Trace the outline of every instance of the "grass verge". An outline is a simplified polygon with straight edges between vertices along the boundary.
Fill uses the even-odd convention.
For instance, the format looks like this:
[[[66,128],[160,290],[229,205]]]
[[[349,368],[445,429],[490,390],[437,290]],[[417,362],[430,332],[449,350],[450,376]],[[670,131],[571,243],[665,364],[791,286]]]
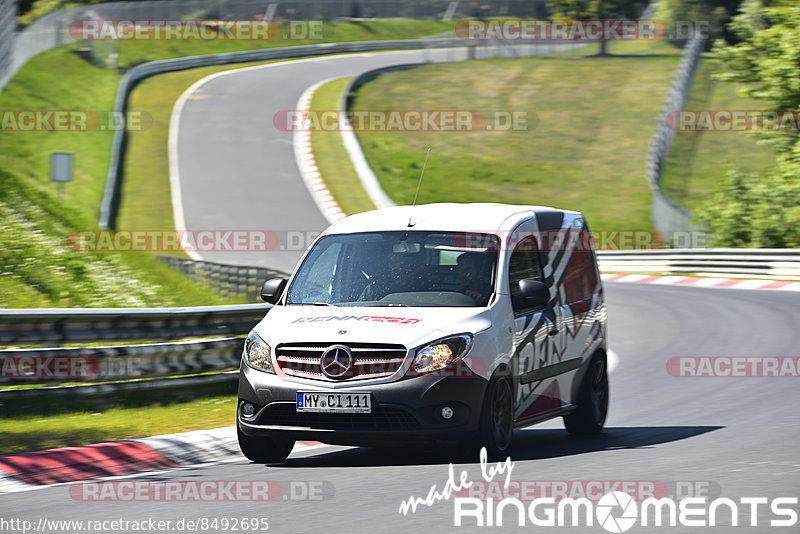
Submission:
[[[67,239],[74,231],[95,230],[97,209],[101,200],[112,135],[112,131],[99,129],[82,131],[4,131],[0,137],[0,299],[0,307],[51,307],[156,306],[219,304],[241,301],[221,297],[202,284],[194,283],[148,254],[132,252],[93,253],[72,249]],[[103,118],[111,111],[119,75],[112,71],[93,66],[63,47],[40,54],[23,67],[0,95],[0,109],[21,111],[78,110],[96,112]],[[55,187],[49,180],[49,152],[64,151],[74,153],[74,181],[66,185],[64,198],[58,198]]]
[[[148,118],[149,127],[129,132],[124,161],[124,178],[122,188],[122,199],[116,225],[121,229],[175,231],[169,179],[169,166],[168,143],[170,119],[175,103],[182,93],[198,80],[215,73],[277,62],[271,61],[207,67],[163,74],[145,79],[132,92],[129,99],[129,111]]]
[[[374,205],[363,188],[342,141],[341,133],[337,131],[328,131],[316,130],[311,132],[311,142],[314,155],[324,181],[342,210],[347,214],[351,214],[376,209]],[[310,106],[310,111],[327,111],[340,109],[342,92],[352,78],[341,78],[329,82],[318,88],[312,98]]]
[[[756,138],[751,134],[744,132],[686,132],[676,133],[662,173],[662,189],[670,198],[691,210],[695,209],[720,187],[726,168],[735,167],[747,173],[764,171],[775,163],[775,153],[772,147],[758,144]],[[698,68],[685,109],[690,110],[751,110],[763,108],[763,103],[739,95],[735,84],[712,79],[712,73],[724,68],[720,61],[711,58],[702,60]]]
[[[294,39],[281,37],[275,40],[231,40],[201,41],[187,40],[117,41],[118,64],[124,69],[149,61],[195,55],[201,55],[270,48],[320,44],[326,42],[351,42],[358,41],[414,39],[453,30],[455,21],[396,19],[375,20],[360,22],[331,22],[322,24],[322,39]]]
[[[681,56],[664,43],[638,44],[629,51],[620,43],[613,51],[623,57],[592,58],[582,57],[596,52],[591,46],[555,56],[543,56],[523,59],[496,59],[424,66],[410,71],[384,75],[363,87],[355,98],[355,110],[375,110],[380,109],[479,110],[490,116],[497,111],[526,111],[528,127],[519,129],[463,132],[358,131],[358,136],[368,160],[387,193],[400,205],[412,202],[426,146],[433,146],[419,202],[501,202],[553,205],[585,212],[594,230],[649,230],[652,225],[650,215],[650,190],[643,174],[650,137]]]
[[[102,411],[90,411],[49,416],[0,417],[0,454],[7,454],[61,447],[87,445],[104,441],[138,438],[161,434],[215,428],[233,425],[236,402],[236,396],[225,395],[202,398],[191,401],[159,405],[132,407],[117,407]]]
[[[96,229],[97,210],[102,196],[112,136],[111,129],[87,131],[4,131],[0,140],[0,187],[9,194],[0,201],[0,307],[157,306],[214,304],[240,301],[221,297],[202,284],[191,282],[146,253],[91,254],[70,249],[66,238],[71,232]],[[0,94],[0,110],[92,110],[104,118],[111,110],[121,74],[87,62],[66,47],[41,53],[26,64]],[[151,188],[145,182],[145,196],[134,200],[133,208],[145,212],[132,226],[159,229],[172,229],[171,209],[162,209],[169,199],[165,161],[167,128],[152,127],[141,134],[153,136],[148,140],[137,140],[137,158],[130,176],[162,178],[164,184]],[[289,40],[263,42],[117,41],[121,66],[126,67],[154,59],[307,43]],[[439,21],[390,20],[326,25],[323,40],[338,41],[405,38],[413,38],[450,29],[452,24]],[[75,153],[74,182],[67,184],[64,199],[57,198],[55,186],[49,182],[49,155],[53,150]],[[177,95],[161,95],[155,87],[151,94],[169,111]],[[205,74],[191,71],[182,73],[187,81]],[[128,191],[139,184],[131,178],[124,186]],[[229,70],[227,65],[215,69]]]

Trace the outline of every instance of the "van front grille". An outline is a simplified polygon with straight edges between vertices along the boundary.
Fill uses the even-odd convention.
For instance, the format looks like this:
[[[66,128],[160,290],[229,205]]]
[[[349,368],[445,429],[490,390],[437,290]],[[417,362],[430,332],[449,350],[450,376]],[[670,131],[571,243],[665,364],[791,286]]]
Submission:
[[[288,376],[325,381],[343,381],[330,378],[323,374],[321,366],[321,358],[326,349],[334,345],[345,346],[350,349],[353,357],[353,367],[344,380],[359,380],[388,377],[394,374],[402,365],[408,351],[403,345],[395,344],[360,343],[305,343],[299,342],[281,344],[276,347],[276,358],[278,367]]]

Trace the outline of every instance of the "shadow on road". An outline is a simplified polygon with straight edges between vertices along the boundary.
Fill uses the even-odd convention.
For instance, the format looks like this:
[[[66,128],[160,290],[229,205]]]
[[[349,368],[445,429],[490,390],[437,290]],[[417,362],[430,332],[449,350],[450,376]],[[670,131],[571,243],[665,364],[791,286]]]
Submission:
[[[572,436],[559,429],[528,429],[515,432],[511,455],[512,460],[538,460],[611,450],[649,448],[662,444],[686,439],[724,428],[720,426],[655,426],[651,427],[609,427],[602,434],[594,436]],[[306,457],[288,459],[282,467],[339,467],[421,465],[435,465],[453,463],[477,463],[478,457],[473,454],[469,456],[455,451],[454,447],[443,446],[422,454],[419,447],[389,448],[357,448]]]

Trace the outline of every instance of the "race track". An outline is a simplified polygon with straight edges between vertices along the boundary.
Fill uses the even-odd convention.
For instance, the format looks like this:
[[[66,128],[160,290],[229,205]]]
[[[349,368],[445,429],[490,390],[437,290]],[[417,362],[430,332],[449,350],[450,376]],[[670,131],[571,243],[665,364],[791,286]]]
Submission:
[[[674,378],[666,370],[667,359],[676,356],[800,356],[800,294],[793,292],[696,288],[640,284],[607,283],[610,347],[619,357],[611,376],[611,410],[605,434],[582,439],[567,435],[559,420],[516,432],[512,455],[514,481],[652,481],[671,489],[688,485],[709,488],[712,497],[775,497],[800,495],[800,412],[798,378]],[[436,55],[445,60],[448,53],[404,52],[313,60],[245,70],[210,79],[189,96],[180,115],[177,150],[185,224],[188,229],[268,229],[276,231],[315,231],[327,226],[299,176],[291,144],[291,132],[279,132],[271,126],[275,111],[295,109],[300,94],[309,86],[326,78],[348,76],[383,65],[420,61]],[[323,500],[285,500],[263,503],[229,501],[196,503],[140,502],[87,503],[73,500],[67,484],[0,496],[0,511],[37,524],[40,518],[98,520],[133,519],[268,518],[269,532],[330,534],[390,532],[418,533],[473,530],[453,527],[453,503],[443,501],[404,517],[397,512],[402,501],[410,496],[425,497],[433,484],[443,487],[453,455],[448,450],[426,451],[408,447],[396,450],[321,446],[292,455],[283,466],[263,466],[245,461],[199,466],[134,477],[149,480],[271,480],[280,482],[285,496],[291,483],[325,481]],[[266,254],[240,253],[203,254],[204,259],[290,270],[302,250]],[[456,466],[477,480],[481,473],[476,459]],[[597,526],[581,531],[606,532]],[[768,528],[740,530],[761,533]],[[526,532],[543,532],[528,525]],[[759,517],[770,515],[763,507]]]
[[[300,96],[310,86],[325,79],[351,76],[386,65],[461,58],[466,53],[461,50],[443,51],[414,51],[315,58],[234,71],[208,79],[188,95],[176,126],[177,142],[176,151],[180,177],[185,230],[266,230],[275,232],[279,240],[279,249],[268,252],[228,251],[200,253],[203,259],[238,265],[255,265],[290,272],[304,252],[306,241],[296,247],[293,236],[322,231],[329,224],[318,209],[302,179],[295,161],[291,132],[278,130],[273,124],[273,116],[282,111],[295,110]]]
[[[800,462],[797,457],[800,393],[796,378],[673,378],[666,372],[666,362],[671,356],[716,355],[800,355],[796,319],[800,296],[793,292],[711,289],[609,283],[607,287],[611,346],[620,359],[612,374],[612,403],[607,432],[595,438],[577,438],[567,435],[558,421],[516,432],[512,458],[515,462],[512,480],[626,480],[663,482],[673,489],[678,481],[707,483],[712,497],[797,496],[800,491]],[[448,478],[447,464],[454,458],[446,450],[433,453],[407,448],[400,450],[363,449],[324,446],[291,456],[285,465],[275,467],[251,464],[246,461],[189,468],[143,477],[153,480],[273,480],[281,482],[286,493],[291,481],[327,481],[324,501],[170,503],[159,502],[81,503],[71,499],[66,485],[0,496],[0,508],[23,518],[81,519],[150,518],[170,520],[193,517],[268,517],[270,532],[287,533],[419,532],[463,530],[453,528],[453,503],[444,501],[405,517],[398,513],[401,501],[412,495],[424,498],[433,483],[441,487]],[[466,469],[473,480],[481,477],[476,457],[475,463],[456,467]],[[583,531],[605,532],[597,526]]]
[[[354,76],[379,67],[408,63],[455,61],[466,57],[466,49],[447,49],[380,53],[312,58],[230,71],[199,80],[181,99],[172,118],[171,179],[179,182],[178,199],[173,194],[173,204],[178,204],[178,228],[189,230],[246,230],[274,232],[278,240],[276,249],[266,253],[242,250],[201,252],[198,259],[238,265],[253,265],[291,272],[304,251],[309,241],[297,237],[319,232],[329,225],[317,207],[302,179],[296,163],[292,142],[293,132],[279,130],[272,124],[276,113],[297,109],[298,100],[308,87],[327,79]],[[576,47],[570,44],[529,47],[529,53],[549,53]]]

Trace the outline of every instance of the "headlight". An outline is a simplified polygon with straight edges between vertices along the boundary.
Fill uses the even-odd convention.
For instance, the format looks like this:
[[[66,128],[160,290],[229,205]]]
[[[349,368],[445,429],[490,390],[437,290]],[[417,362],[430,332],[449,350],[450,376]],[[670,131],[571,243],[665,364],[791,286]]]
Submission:
[[[436,341],[418,350],[411,368],[418,373],[424,373],[436,371],[444,368],[462,358],[468,351],[472,342],[472,335],[467,334],[463,334]]]
[[[275,374],[271,359],[271,347],[259,337],[255,332],[251,331],[248,335],[245,341],[243,353],[243,359],[248,365],[256,369],[270,373]]]

